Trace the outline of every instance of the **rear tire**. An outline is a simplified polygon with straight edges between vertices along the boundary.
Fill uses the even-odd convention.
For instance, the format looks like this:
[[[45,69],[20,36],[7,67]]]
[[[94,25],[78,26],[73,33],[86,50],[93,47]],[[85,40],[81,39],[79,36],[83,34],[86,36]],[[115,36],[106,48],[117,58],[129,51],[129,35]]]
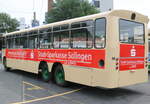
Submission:
[[[45,63],[43,64],[42,64],[41,68],[41,72],[42,80],[46,82],[48,82],[49,81],[51,77],[50,73],[48,69],[48,65]]]
[[[56,66],[54,72],[54,80],[57,85],[62,86],[67,86],[67,82],[65,80],[65,76],[64,71],[62,65],[60,65],[60,64]]]
[[[11,68],[7,67],[7,61],[5,57],[3,60],[4,71],[5,70],[6,71],[10,71],[10,69]]]

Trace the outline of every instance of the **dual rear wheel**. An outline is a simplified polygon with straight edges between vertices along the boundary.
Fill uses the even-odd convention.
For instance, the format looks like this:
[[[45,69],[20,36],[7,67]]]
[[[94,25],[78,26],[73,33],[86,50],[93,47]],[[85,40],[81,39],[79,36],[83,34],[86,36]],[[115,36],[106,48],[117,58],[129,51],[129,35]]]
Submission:
[[[55,68],[54,73],[54,79],[55,83],[61,86],[66,86],[67,84],[66,80],[65,82],[65,77],[64,70],[62,66],[63,65],[58,64]]]
[[[43,81],[47,82],[51,79],[58,85],[62,86],[66,86],[67,84],[66,80],[65,82],[65,77],[64,70],[61,64],[56,64],[58,65],[54,67],[54,70],[51,74],[48,69],[48,65],[46,63],[42,65],[41,68],[41,74]]]
[[[41,72],[42,80],[46,82],[48,82],[50,80],[51,76],[48,69],[48,65],[47,64],[43,64],[41,67]]]

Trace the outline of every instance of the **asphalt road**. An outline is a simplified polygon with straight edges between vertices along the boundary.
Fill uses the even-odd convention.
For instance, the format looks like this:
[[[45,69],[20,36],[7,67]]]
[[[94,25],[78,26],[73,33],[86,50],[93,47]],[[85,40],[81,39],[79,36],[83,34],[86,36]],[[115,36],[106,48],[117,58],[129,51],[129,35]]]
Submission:
[[[2,65],[0,65],[0,104],[150,104],[150,82],[149,82],[142,84],[135,85],[127,87],[118,88],[114,89],[109,89],[95,88],[72,83],[69,87],[60,87],[51,82],[51,81],[47,83],[38,78],[37,75],[21,71],[16,70],[8,72],[5,72]]]

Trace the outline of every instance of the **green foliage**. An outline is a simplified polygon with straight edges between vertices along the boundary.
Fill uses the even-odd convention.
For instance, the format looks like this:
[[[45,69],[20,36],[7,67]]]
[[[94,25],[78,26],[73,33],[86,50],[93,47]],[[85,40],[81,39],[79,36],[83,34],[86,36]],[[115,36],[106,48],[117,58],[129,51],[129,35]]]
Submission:
[[[19,26],[19,22],[15,19],[10,17],[11,16],[5,13],[0,13],[0,33],[10,32],[15,31],[18,26]]]
[[[56,0],[56,1],[53,5],[53,9],[46,14],[45,22],[48,23],[60,21],[73,18],[78,17],[84,16],[97,13],[99,12],[95,7],[90,4],[88,0]]]

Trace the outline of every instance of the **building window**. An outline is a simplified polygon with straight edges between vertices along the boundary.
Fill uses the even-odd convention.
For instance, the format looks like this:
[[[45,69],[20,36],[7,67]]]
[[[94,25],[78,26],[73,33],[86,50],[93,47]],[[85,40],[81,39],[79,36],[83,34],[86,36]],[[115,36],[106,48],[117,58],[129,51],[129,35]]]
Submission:
[[[94,6],[98,8],[100,8],[100,0],[93,0]]]

